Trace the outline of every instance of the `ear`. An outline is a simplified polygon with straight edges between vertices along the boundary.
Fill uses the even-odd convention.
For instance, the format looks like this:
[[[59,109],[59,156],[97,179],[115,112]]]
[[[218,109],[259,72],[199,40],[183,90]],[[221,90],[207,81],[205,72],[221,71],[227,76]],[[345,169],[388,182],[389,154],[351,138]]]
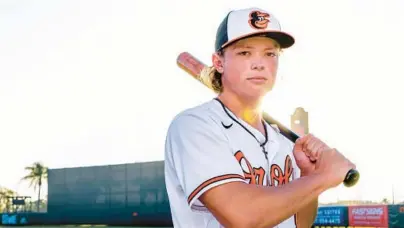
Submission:
[[[217,53],[213,53],[212,56],[212,62],[213,66],[219,73],[223,73],[223,57],[221,56]]]

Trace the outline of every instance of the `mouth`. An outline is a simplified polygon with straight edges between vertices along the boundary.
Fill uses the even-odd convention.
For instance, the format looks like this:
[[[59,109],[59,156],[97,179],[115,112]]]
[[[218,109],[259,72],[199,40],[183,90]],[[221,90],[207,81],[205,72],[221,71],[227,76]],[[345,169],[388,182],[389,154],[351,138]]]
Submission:
[[[268,83],[268,79],[264,77],[250,77],[252,78],[247,78],[247,82],[248,81],[253,84],[258,85],[266,85]]]
[[[264,81],[262,82],[269,80],[265,77],[264,77],[256,76],[258,77],[253,77],[247,78],[247,80],[252,81]]]
[[[262,20],[264,21],[257,21],[256,24],[259,25],[263,26],[264,25],[267,23],[267,20]]]

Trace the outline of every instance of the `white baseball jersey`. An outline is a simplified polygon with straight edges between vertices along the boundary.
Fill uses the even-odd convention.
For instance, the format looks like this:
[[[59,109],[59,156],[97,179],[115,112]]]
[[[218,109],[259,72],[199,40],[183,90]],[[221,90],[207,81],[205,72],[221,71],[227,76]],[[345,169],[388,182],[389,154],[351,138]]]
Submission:
[[[165,148],[165,181],[170,205],[174,228],[219,228],[223,227],[198,199],[202,194],[213,187],[226,183],[236,181],[267,186],[275,186],[287,183],[299,177],[300,173],[293,157],[293,144],[279,132],[275,126],[266,125],[266,136],[242,120],[238,118],[217,99],[213,99],[198,106],[185,110],[177,115],[169,126]],[[281,228],[296,228],[294,215],[277,226]]]

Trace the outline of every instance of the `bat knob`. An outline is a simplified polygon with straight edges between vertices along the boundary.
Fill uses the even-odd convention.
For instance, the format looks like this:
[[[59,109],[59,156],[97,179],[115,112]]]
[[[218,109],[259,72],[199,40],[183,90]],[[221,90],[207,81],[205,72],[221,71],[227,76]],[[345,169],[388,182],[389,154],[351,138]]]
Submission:
[[[353,186],[359,181],[360,175],[358,171],[354,169],[350,169],[352,170],[349,170],[344,179],[343,184],[347,187],[351,187]]]

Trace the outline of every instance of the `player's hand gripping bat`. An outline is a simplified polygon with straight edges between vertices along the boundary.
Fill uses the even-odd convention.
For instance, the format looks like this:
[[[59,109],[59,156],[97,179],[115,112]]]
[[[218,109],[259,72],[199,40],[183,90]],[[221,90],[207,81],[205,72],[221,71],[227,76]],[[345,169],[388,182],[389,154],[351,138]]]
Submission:
[[[178,56],[177,61],[177,65],[196,79],[201,82],[202,82],[199,77],[201,72],[205,67],[206,65],[193,56],[187,52],[183,52]],[[266,122],[270,124],[276,124],[283,135],[294,143],[299,137],[298,135],[274,119],[265,112],[263,116]],[[352,168],[347,174],[345,178],[343,183],[346,187],[350,187],[355,185],[358,181],[360,176],[358,171]],[[203,83],[205,86],[208,86]]]

